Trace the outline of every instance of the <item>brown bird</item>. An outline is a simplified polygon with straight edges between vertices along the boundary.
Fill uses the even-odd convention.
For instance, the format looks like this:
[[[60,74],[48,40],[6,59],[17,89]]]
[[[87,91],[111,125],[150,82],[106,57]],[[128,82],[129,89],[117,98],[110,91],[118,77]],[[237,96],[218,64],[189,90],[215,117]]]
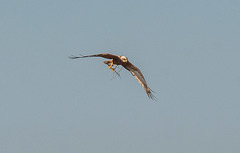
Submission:
[[[149,98],[156,100],[156,97],[151,93],[153,92],[149,87],[147,84],[147,83],[144,78],[144,77],[139,69],[129,62],[127,58],[124,56],[119,56],[106,53],[101,53],[103,54],[90,55],[86,56],[80,55],[82,56],[72,56],[68,58],[75,59],[79,58],[94,57],[101,57],[109,59],[112,59],[108,61],[104,61],[104,63],[108,65],[110,67],[107,67],[113,71],[120,65],[122,66],[130,72],[136,79],[139,82],[146,92]],[[113,66],[117,66],[116,67],[112,68]]]

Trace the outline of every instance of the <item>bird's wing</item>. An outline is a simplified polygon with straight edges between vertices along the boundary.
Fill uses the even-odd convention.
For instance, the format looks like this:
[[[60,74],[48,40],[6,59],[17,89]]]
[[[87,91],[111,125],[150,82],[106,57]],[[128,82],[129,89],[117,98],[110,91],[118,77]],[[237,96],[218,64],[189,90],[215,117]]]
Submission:
[[[147,83],[144,78],[144,77],[139,69],[132,64],[128,61],[126,65],[123,65],[123,67],[129,71],[136,79],[139,82],[146,92],[149,98],[153,99],[154,101],[156,98],[152,93],[153,91],[148,87]]]
[[[109,59],[113,59],[120,58],[116,55],[105,53],[101,53],[103,54],[99,54],[84,56],[83,55],[77,56],[71,56],[68,58],[74,59],[79,58],[94,57],[101,57]]]

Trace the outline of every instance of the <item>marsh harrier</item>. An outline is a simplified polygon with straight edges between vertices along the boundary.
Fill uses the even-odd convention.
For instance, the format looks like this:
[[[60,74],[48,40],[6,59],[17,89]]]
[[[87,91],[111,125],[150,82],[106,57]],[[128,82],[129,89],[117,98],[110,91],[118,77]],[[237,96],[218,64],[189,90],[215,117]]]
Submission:
[[[146,92],[149,98],[156,100],[153,94],[152,95],[152,91],[147,84],[147,83],[144,78],[144,77],[139,69],[129,62],[129,60],[124,56],[119,56],[106,53],[102,53],[102,54],[91,55],[85,56],[72,56],[68,58],[75,59],[79,58],[94,57],[101,57],[109,59],[112,59],[108,61],[104,61],[104,63],[108,65],[110,67],[107,67],[113,71],[117,68],[117,66],[121,65],[122,66],[130,72],[136,79],[139,82]],[[111,68],[114,66],[115,66],[115,68]]]

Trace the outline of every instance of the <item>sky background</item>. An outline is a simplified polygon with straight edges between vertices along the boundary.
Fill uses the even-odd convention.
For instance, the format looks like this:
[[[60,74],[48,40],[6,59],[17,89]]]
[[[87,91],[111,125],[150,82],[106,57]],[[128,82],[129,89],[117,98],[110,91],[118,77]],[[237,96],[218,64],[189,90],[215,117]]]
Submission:
[[[7,153],[110,153],[240,153],[240,147],[240,19],[240,0],[164,0],[129,0],[125,1],[103,0],[40,0],[0,0],[0,69],[0,153]],[[121,78],[112,79],[113,73],[102,62],[103,58],[94,58],[71,60],[68,56],[81,54],[85,55],[103,53],[103,52],[127,56],[130,61],[141,70],[150,87],[155,91],[158,102],[150,100],[143,89],[127,70],[121,70]]]

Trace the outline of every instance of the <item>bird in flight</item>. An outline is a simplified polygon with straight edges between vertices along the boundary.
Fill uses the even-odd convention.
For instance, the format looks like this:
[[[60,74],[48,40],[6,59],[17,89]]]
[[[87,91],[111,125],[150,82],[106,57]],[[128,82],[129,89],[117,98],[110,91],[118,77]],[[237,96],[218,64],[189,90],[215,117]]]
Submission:
[[[79,58],[94,57],[100,57],[108,59],[112,59],[108,61],[104,61],[104,63],[108,65],[110,67],[107,67],[113,71],[120,65],[122,66],[130,72],[136,79],[144,89],[146,92],[149,98],[154,100],[156,99],[154,95],[151,93],[153,92],[149,87],[147,84],[147,83],[144,78],[144,77],[139,69],[129,62],[129,60],[124,56],[119,56],[111,54],[105,53],[101,53],[103,54],[99,54],[84,56],[83,55],[77,56],[71,56],[68,58],[75,59]],[[115,66],[114,68],[112,67]]]

